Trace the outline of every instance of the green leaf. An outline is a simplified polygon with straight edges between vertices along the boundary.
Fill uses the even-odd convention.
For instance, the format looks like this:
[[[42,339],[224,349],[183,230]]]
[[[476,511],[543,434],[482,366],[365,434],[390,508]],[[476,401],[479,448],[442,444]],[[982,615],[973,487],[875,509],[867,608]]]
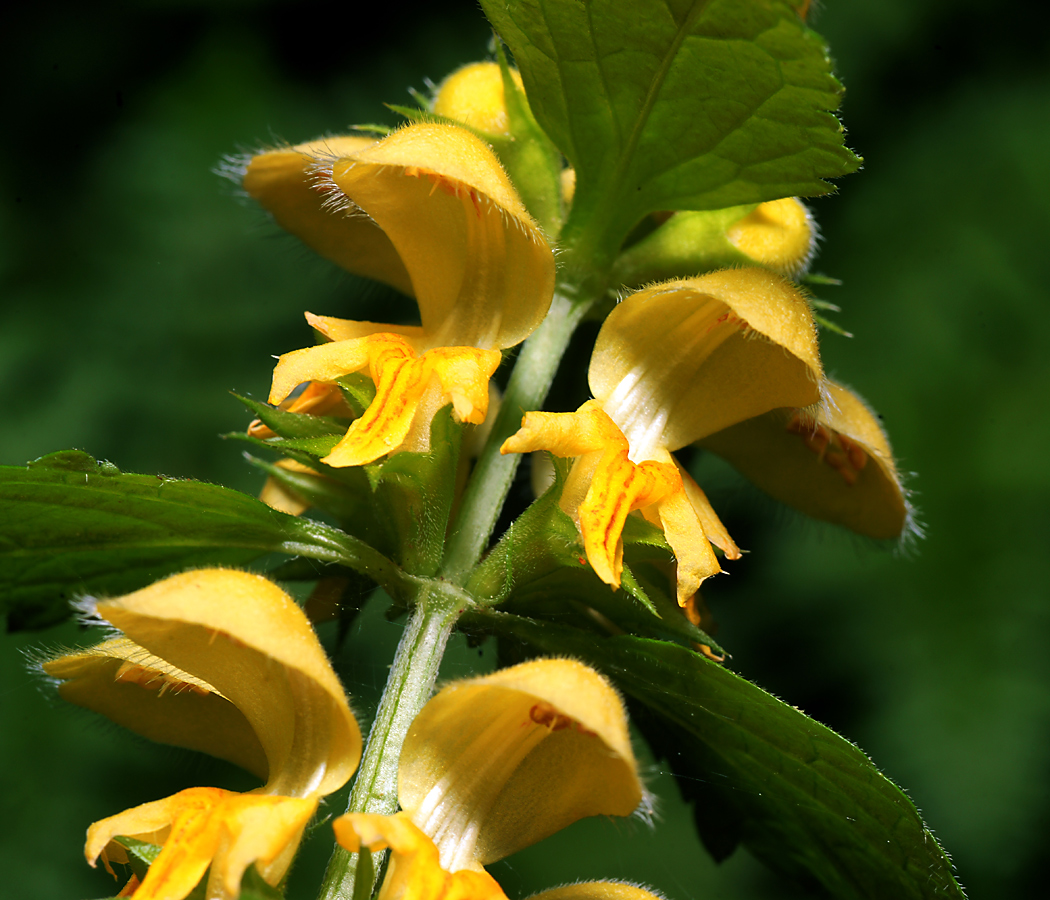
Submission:
[[[247,460],[264,471],[286,490],[298,495],[308,506],[317,508],[332,515],[346,531],[362,537],[371,530],[371,492],[366,478],[362,472],[359,484],[349,484],[344,481],[328,477],[321,471],[314,473],[296,471],[246,454]],[[319,471],[326,468],[318,464]]]
[[[157,579],[185,568],[208,565],[241,565],[270,552],[297,554],[349,566],[395,588],[404,574],[371,547],[345,533],[316,522],[279,513],[253,497],[215,485],[158,476],[126,474],[79,451],[66,451],[46,456],[27,467],[0,467],[0,614],[7,614],[9,629],[42,627],[68,616],[68,600],[79,593],[118,594],[138,589]]]
[[[128,859],[128,865],[132,872],[141,882],[146,876],[148,869],[160,854],[163,848],[159,845],[149,843],[133,838],[125,836],[117,836],[113,840],[125,849]],[[206,874],[193,890],[187,895],[186,900],[205,900],[207,878]]]
[[[576,169],[576,192],[565,236],[589,229],[588,251],[613,255],[625,235],[646,214],[654,210],[716,209],[790,196],[814,196],[832,190],[825,180],[855,171],[861,161],[844,146],[842,128],[834,115],[843,91],[833,75],[823,39],[806,27],[789,0],[481,0],[487,16],[514,54],[535,118]]]
[[[283,892],[268,884],[259,873],[255,865],[251,865],[244,873],[241,884],[240,900],[283,900],[284,896]]]
[[[146,873],[149,867],[161,852],[162,846],[124,836],[114,837],[114,842],[122,846],[127,853],[128,864],[133,874],[141,880],[145,878]]]
[[[490,611],[473,613],[473,621],[502,635],[514,636],[545,654],[568,654],[589,663],[610,677],[625,694],[647,707],[671,739],[658,748],[675,762],[677,757],[687,762],[676,769],[705,783],[708,803],[696,809],[697,820],[707,823],[707,838],[724,826],[729,838],[713,848],[718,856],[729,855],[737,834],[752,852],[777,869],[816,880],[836,898],[922,900],[965,897],[952,874],[951,863],[906,795],[882,774],[855,745],[732,672],[676,644],[627,636],[602,639],[583,631],[524,620]]]
[[[367,468],[374,485],[374,511],[378,519],[384,520],[388,531],[396,535],[397,548],[394,558],[412,575],[429,576],[436,574],[441,562],[449,517],[456,494],[456,475],[464,425],[454,422],[450,405],[440,410],[431,421],[430,453],[404,452],[396,453]]]
[[[315,438],[336,435],[340,437],[346,433],[348,422],[329,417],[289,412],[235,393],[233,395],[253,412],[265,425],[282,438]]]

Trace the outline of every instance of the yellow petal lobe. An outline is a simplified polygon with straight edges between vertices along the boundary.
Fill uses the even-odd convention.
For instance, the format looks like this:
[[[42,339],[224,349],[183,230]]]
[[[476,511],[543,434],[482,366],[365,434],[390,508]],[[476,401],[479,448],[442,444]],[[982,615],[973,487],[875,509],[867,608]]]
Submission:
[[[633,460],[648,458],[655,447],[672,451],[740,421],[785,406],[805,407],[820,401],[823,379],[814,320],[804,297],[778,275],[764,268],[722,270],[696,278],[661,283],[628,296],[607,318],[596,341],[589,371],[590,390],[631,442]]]
[[[573,413],[527,412],[521,429],[502,444],[501,452],[529,452],[544,449],[562,457],[577,457],[564,489],[560,507],[577,522],[587,557],[597,576],[614,588],[620,587],[623,565],[622,531],[629,513],[639,509],[649,521],[662,528],[678,559],[677,592],[680,604],[693,594],[705,578],[722,571],[710,547],[698,510],[693,507],[677,464],[665,450],[657,449],[653,454],[659,458],[635,462],[630,459],[632,447],[620,429],[596,400],[589,401]],[[716,526],[715,536],[736,552],[736,547],[708,503],[702,491],[694,484],[697,499],[703,502],[704,519]]]
[[[808,209],[796,198],[784,198],[759,204],[753,211],[728,229],[727,238],[735,247],[756,263],[770,268],[788,277],[793,277],[805,270],[814,252],[816,241],[816,230]]]
[[[376,143],[334,163],[331,184],[375,222],[395,246],[410,274],[429,348],[439,346],[510,347],[525,339],[546,315],[553,294],[554,258],[541,230],[528,213],[491,148],[470,132],[455,125],[430,123],[407,126]]]
[[[97,603],[96,612],[153,655],[211,685],[238,709],[254,732],[268,764],[267,790],[271,793],[294,796],[329,793],[343,785],[356,768],[361,752],[361,735],[342,688],[305,614],[288,594],[267,578],[232,569],[204,569],[177,574],[133,593]]]
[[[438,845],[442,866],[451,871],[496,861],[588,815],[630,815],[643,797],[622,703],[613,688],[592,669],[572,660],[537,660],[477,678],[457,681],[439,692],[415,719],[401,754],[398,781],[402,809]]]
[[[479,62],[464,66],[448,76],[438,89],[432,110],[435,114],[459,121],[473,128],[494,136],[508,137],[509,130],[502,75],[499,64],[494,62]],[[522,85],[520,74],[511,68],[511,76],[521,89]]]
[[[685,606],[706,578],[721,572],[721,568],[712,550],[709,536],[705,532],[700,518],[685,491],[680,488],[664,497],[657,503],[655,512],[667,540],[675,554],[676,562],[676,593],[679,606]]]
[[[93,866],[100,855],[109,869],[106,847],[115,836],[126,836],[164,844],[163,849],[132,896],[136,900],[181,900],[191,892],[210,864],[209,897],[232,898],[239,894],[241,878],[249,865],[256,863],[264,879],[275,885],[285,872],[304,828],[317,807],[317,798],[293,798],[269,795],[234,793],[215,788],[190,788],[163,800],[147,803],[95,823],[89,828],[84,855]]]
[[[298,492],[273,476],[269,476],[259,494],[259,499],[272,508],[290,515],[299,516],[310,507],[311,503]],[[277,467],[292,472],[317,476],[317,470],[292,459],[283,459],[276,462]]]
[[[268,774],[268,763],[261,743],[243,713],[212,685],[156,656],[123,636],[62,656],[41,665],[46,674],[61,681],[57,691],[64,700],[94,711],[151,740],[204,752],[233,763],[265,780]]]
[[[720,455],[769,495],[815,518],[839,524],[858,533],[880,540],[901,538],[914,528],[912,511],[895,465],[890,444],[878,421],[858,396],[837,384],[828,383],[828,405],[818,410],[777,410],[708,436],[700,445]]]
[[[361,338],[338,341],[294,352],[282,357],[275,372],[271,402],[302,380],[331,380],[366,369],[376,386],[375,398],[361,417],[352,422],[346,434],[322,461],[333,468],[364,465],[399,449],[405,440],[429,391],[435,395],[428,407],[431,414],[446,403],[452,402],[457,420],[477,424],[485,421],[489,398],[488,382],[502,360],[500,351],[466,347],[439,347],[418,356],[409,339],[395,333],[380,333]]]
[[[347,814],[335,820],[333,826],[337,841],[346,849],[356,853],[362,846],[373,852],[388,848],[391,852],[386,875],[377,900],[505,900],[505,894],[495,880],[483,870],[466,869],[450,872],[442,868],[436,846],[403,812],[389,817],[365,814]]]

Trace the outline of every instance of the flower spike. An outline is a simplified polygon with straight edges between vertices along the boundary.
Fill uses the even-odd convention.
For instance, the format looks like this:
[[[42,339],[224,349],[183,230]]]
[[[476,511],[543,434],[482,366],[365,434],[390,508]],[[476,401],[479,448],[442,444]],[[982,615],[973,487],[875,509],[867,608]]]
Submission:
[[[377,399],[325,462],[334,466],[364,465],[399,449],[428,449],[430,419],[443,404],[452,403],[457,420],[479,423],[487,413],[487,383],[501,360],[499,351],[523,341],[545,317],[553,295],[554,256],[491,150],[470,132],[457,126],[430,123],[408,126],[379,141],[355,144],[337,158],[316,156],[311,183],[307,152],[294,147],[299,167],[286,163],[293,151],[274,151],[251,160],[244,185],[283,224],[331,259],[337,256],[330,248],[343,240],[356,240],[347,221],[372,240],[372,227],[389,243],[407,276],[407,287],[386,269],[382,279],[416,297],[422,326],[398,326],[307,316],[309,322],[331,342],[283,355],[275,371],[270,403],[280,403],[302,382],[334,384],[341,376],[367,370],[377,385]],[[283,182],[258,191],[256,172],[280,171]],[[373,275],[346,256],[339,259],[353,271]]]
[[[361,756],[361,736],[342,689],[304,614],[287,594],[265,578],[236,570],[208,569],[178,574],[129,595],[95,603],[94,612],[124,635],[43,664],[44,672],[61,681],[58,691],[65,699],[98,712],[152,739],[207,752],[232,761],[266,780],[265,786],[244,795],[213,788],[192,788],[96,822],[89,830],[85,853],[92,865],[100,855],[106,866],[122,852],[109,842],[119,834],[165,845],[133,896],[139,900],[182,900],[211,865],[209,897],[237,897],[245,868],[255,862],[265,880],[275,885],[286,871],[319,798],[341,787],[354,772]]]

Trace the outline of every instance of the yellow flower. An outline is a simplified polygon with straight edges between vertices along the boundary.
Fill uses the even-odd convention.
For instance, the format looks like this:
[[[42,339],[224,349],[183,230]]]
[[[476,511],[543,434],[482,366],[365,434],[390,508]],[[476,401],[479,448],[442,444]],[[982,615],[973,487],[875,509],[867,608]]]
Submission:
[[[366,464],[399,449],[428,449],[430,421],[437,410],[451,401],[458,421],[484,422],[488,401],[488,382],[501,360],[500,350],[519,344],[536,328],[550,307],[554,278],[553,254],[491,150],[467,130],[449,124],[410,125],[377,142],[361,138],[337,138],[258,155],[249,162],[243,177],[244,188],[274,215],[277,222],[329,258],[355,273],[379,279],[417,298],[422,326],[398,326],[306,315],[311,325],[331,342],[282,355],[276,368],[269,402],[280,403],[302,382],[332,384],[345,375],[366,370],[376,385],[376,399],[323,462],[336,467]]]
[[[784,198],[758,204],[707,211],[679,211],[667,215],[653,231],[624,251],[617,260],[612,276],[615,283],[630,286],[638,286],[654,281],[686,276],[730,266],[762,266],[789,278],[796,278],[807,270],[816,249],[817,227],[809,211],[797,198]]]
[[[545,449],[561,457],[576,457],[559,505],[578,524],[589,562],[602,580],[618,588],[622,572],[622,532],[627,515],[636,510],[663,530],[677,558],[677,595],[683,606],[705,578],[721,570],[710,543],[734,559],[740,553],[697,483],[676,463],[670,452],[778,407],[808,407],[821,401],[823,377],[813,320],[805,299],[785,281],[766,269],[721,270],[698,278],[661,283],[629,296],[609,315],[596,341],[588,374],[594,398],[574,413],[526,413],[521,430],[505,442],[501,452],[525,452]]]
[[[263,787],[244,795],[210,787],[192,788],[96,822],[89,828],[84,854],[93,866],[100,855],[106,867],[125,856],[113,837],[126,836],[165,845],[133,896],[138,900],[182,900],[211,865],[208,897],[236,898],[244,870],[254,862],[265,880],[276,885],[286,871],[319,798],[345,785],[361,758],[361,735],[342,688],[304,614],[286,593],[265,578],[236,570],[206,569],[176,575],[126,596],[95,603],[91,611],[124,635],[44,663],[44,672],[61,682],[58,689],[62,698],[100,713],[150,739],[206,752],[237,764],[267,781]]]
[[[818,410],[776,410],[733,426],[701,440],[701,446],[722,456],[765,492],[811,516],[841,525],[875,539],[895,539],[916,531],[912,511],[895,465],[890,444],[876,417],[856,394],[836,384],[828,383],[828,404]]]
[[[402,751],[398,785],[402,813],[389,817],[350,813],[334,822],[337,840],[350,850],[390,848],[391,856],[379,900],[437,900],[454,897],[503,900],[503,891],[482,867],[536,842],[584,816],[631,814],[643,799],[623,708],[615,691],[594,670],[572,660],[537,660],[485,676],[452,683],[431,700],[415,720]],[[580,896],[619,896],[600,893]]]
[[[499,64],[494,62],[481,62],[465,65],[447,77],[440,86],[436,94],[432,110],[435,114],[456,120],[482,132],[498,137],[509,137],[510,133],[502,74]],[[517,70],[511,69],[509,74],[518,87],[522,89],[522,80]]]

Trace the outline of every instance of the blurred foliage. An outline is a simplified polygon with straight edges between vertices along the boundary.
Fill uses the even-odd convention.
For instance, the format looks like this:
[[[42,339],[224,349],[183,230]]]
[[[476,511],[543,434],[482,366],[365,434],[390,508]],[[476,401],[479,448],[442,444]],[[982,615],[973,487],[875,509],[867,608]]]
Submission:
[[[908,792],[950,851],[974,900],[1041,896],[1043,834],[1050,825],[1050,603],[1050,480],[1043,459],[1050,440],[1050,307],[1047,303],[1050,173],[1044,162],[1050,135],[1049,12],[1031,5],[1022,16],[994,16],[978,0],[834,0],[810,15],[832,46],[847,93],[843,117],[866,169],[840,183],[841,195],[812,202],[826,238],[817,268],[844,281],[819,293],[844,308],[837,321],[857,337],[823,336],[826,365],[882,412],[926,526],[927,538],[902,557],[789,515],[707,458],[693,463],[748,556],[705,591],[734,669],[858,742]],[[335,271],[271,227],[210,172],[223,154],[280,138],[304,139],[357,122],[396,120],[380,106],[486,52],[490,31],[472,2],[371,7],[367,31],[351,5],[155,0],[131,5],[56,2],[3,13],[5,113],[10,128],[0,172],[0,383],[6,400],[0,426],[0,463],[19,465],[49,451],[77,447],[132,471],[192,476],[254,491],[261,480],[234,445],[216,439],[248,418],[226,389],[265,395],[272,355],[302,345],[309,333],[300,312],[361,316],[392,297]],[[84,865],[80,845],[88,822],[208,778],[232,789],[248,785],[229,767],[143,741],[43,696],[17,650],[78,639],[75,625],[50,632],[5,637],[0,665],[0,867],[19,898],[105,896],[113,881]],[[570,880],[612,876],[650,883],[673,899],[794,897],[741,850],[719,867],[708,861],[669,777],[653,763],[650,787],[662,797],[655,831],[639,823],[583,822],[495,868],[512,897]],[[373,602],[337,655],[340,671],[366,717],[380,687],[398,630]],[[305,897],[328,852],[319,837],[293,877],[293,896]],[[444,669],[450,676],[477,654],[460,643]],[[389,648],[361,634],[370,627],[384,628]]]

